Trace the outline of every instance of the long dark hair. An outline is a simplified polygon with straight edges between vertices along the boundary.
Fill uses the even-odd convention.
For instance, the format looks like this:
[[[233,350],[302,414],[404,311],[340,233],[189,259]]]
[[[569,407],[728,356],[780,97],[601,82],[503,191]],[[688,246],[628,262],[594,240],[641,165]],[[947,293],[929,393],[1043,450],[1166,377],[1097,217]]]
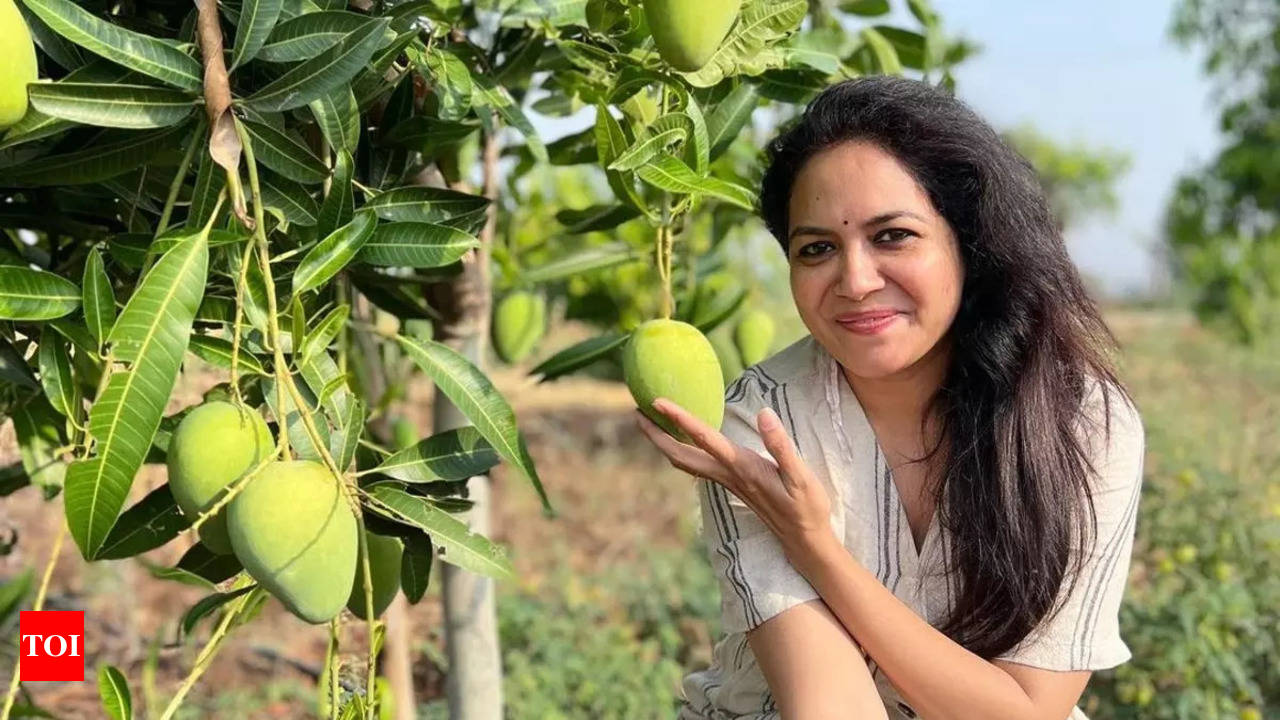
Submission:
[[[1117,345],[1069,257],[1035,169],[970,108],[944,91],[913,79],[877,76],[843,82],[826,89],[810,103],[803,114],[770,145],[760,198],[764,221],[787,253],[788,204],[794,180],[807,160],[821,150],[846,141],[869,141],[893,155],[908,169],[956,235],[966,270],[959,311],[949,331],[952,343],[951,365],[922,422],[923,433],[931,416],[941,423],[939,441],[922,460],[944,450],[945,461],[934,489],[938,521],[950,533],[945,571],[960,579],[958,593],[941,631],[977,655],[992,659],[1017,645],[1039,622],[1056,612],[1063,582],[1076,579],[1096,533],[1088,442],[1079,434],[1092,382],[1100,386],[1106,430],[1110,434],[1110,394],[1116,390],[1133,402],[1117,378],[1109,355]]]

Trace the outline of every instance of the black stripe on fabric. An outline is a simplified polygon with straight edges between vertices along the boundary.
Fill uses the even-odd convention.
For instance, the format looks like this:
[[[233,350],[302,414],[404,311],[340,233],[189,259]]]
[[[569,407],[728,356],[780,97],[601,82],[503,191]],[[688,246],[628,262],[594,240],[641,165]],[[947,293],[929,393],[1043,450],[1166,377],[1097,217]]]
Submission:
[[[735,547],[733,552],[738,574],[747,596],[746,600],[748,608],[754,619],[754,625],[760,624],[763,619],[754,598],[754,593],[750,585],[746,580],[741,563],[741,559]],[[741,537],[736,518],[729,503],[728,492],[723,486],[716,484],[713,490],[723,503],[726,510],[728,521],[732,526],[732,535],[735,540]]]
[[[723,528],[721,535],[722,546],[718,549],[728,562],[726,573],[744,607],[744,619],[749,624],[757,624],[761,621],[751,590],[744,577],[736,547],[731,543],[740,537],[731,507],[727,507],[727,499],[722,506],[721,499],[724,488],[713,481],[704,481],[709,500],[717,519],[717,526]]]
[[[891,571],[891,558],[889,549],[890,539],[890,491],[886,484],[890,481],[887,469],[887,459],[883,464],[883,472],[881,462],[883,458],[877,444],[875,451],[877,480],[876,484],[877,498],[881,506],[879,510],[878,521],[878,552],[880,560],[880,566],[877,573],[877,578],[887,586]]]
[[[721,544],[717,550],[721,556],[726,558],[727,562],[726,572],[727,578],[744,606],[744,612],[749,612],[748,597],[745,585],[739,574],[735,573],[736,565],[736,550],[730,551],[731,544],[728,538],[729,531],[727,522],[723,517],[713,492],[713,481],[703,480],[701,485],[713,518]],[[750,621],[750,616],[744,616],[746,620]]]
[[[1086,652],[1091,656],[1090,644],[1096,631],[1096,619],[1101,610],[1101,599],[1110,584],[1110,580],[1120,556],[1120,550],[1124,540],[1131,532],[1136,519],[1141,487],[1141,461],[1139,467],[1139,478],[1131,495],[1124,520],[1108,543],[1107,553],[1110,553],[1099,564],[1106,563],[1106,568],[1099,576],[1097,585],[1091,594],[1085,596],[1088,605],[1083,614],[1088,616],[1079,645],[1080,661],[1086,661]]]
[[[890,588],[895,594],[902,575],[901,560],[903,551],[901,542],[903,509],[896,490],[896,485],[886,462],[886,487],[889,492],[889,511],[891,515],[891,541],[893,548],[890,553],[891,561],[891,574],[892,580]]]

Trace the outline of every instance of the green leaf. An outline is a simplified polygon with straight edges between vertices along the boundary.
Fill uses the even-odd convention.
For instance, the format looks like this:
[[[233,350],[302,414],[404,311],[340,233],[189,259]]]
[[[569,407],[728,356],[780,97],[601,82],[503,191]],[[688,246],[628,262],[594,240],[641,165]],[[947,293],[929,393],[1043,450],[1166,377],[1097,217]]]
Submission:
[[[481,74],[473,77],[474,87],[472,102],[477,106],[490,106],[509,124],[517,128],[524,136],[535,158],[543,163],[548,161],[546,148],[532,124],[506,88],[499,85],[486,75]],[[487,117],[481,113],[482,121]]]
[[[53,319],[69,314],[80,305],[80,289],[72,282],[53,273],[20,266],[0,266],[0,319],[29,321]]]
[[[564,225],[566,234],[580,234],[594,231],[609,230],[640,215],[639,211],[630,206],[614,203],[593,205],[582,209],[564,209],[556,212],[556,220]]]
[[[713,161],[726,150],[748,122],[757,105],[759,96],[754,85],[743,82],[718,103],[707,119],[708,136],[710,144],[710,157]]]
[[[612,332],[579,342],[557,353],[531,370],[529,375],[541,375],[539,382],[544,382],[558,378],[586,366],[611,353],[626,342],[630,334],[619,332]]]
[[[345,471],[350,465],[356,454],[358,447],[359,440],[364,430],[364,424],[367,417],[364,403],[358,399],[354,399],[346,405],[346,414],[339,418],[335,418],[337,429],[331,439],[330,453],[339,467]],[[345,381],[345,377],[339,376],[336,380]]]
[[[532,483],[541,497],[546,515],[553,513],[522,434],[517,427],[514,414],[506,399],[497,391],[488,377],[464,357],[449,347],[441,343],[397,336],[397,340],[419,367],[432,379],[435,384],[476,427],[502,457],[508,461]]]
[[[706,174],[710,160],[710,139],[705,117],[701,108],[694,97],[690,95],[687,100],[682,116],[687,119],[690,130],[690,136],[684,147],[684,157],[698,174]]]
[[[175,43],[130,30],[103,20],[69,0],[22,0],[28,8],[60,35],[92,52],[116,63],[185,90],[199,90],[202,86],[202,67],[197,61],[177,47]]]
[[[410,186],[389,190],[374,197],[364,207],[373,208],[381,219],[391,221],[437,223],[478,210],[484,210],[490,202],[487,198],[442,188],[419,186]]]
[[[46,497],[51,497],[63,485],[67,465],[53,452],[64,444],[61,429],[66,423],[48,402],[43,393],[32,397],[26,402],[11,410],[15,433],[23,467],[32,483],[44,489]]]
[[[440,559],[480,575],[497,579],[512,579],[514,570],[503,548],[481,535],[473,532],[464,523],[425,499],[388,485],[379,485],[371,488],[368,492],[375,502],[370,503],[370,509],[388,518],[423,529],[430,534],[434,544],[441,549]]]
[[[75,461],[68,467],[65,502],[68,525],[83,555],[89,560],[97,554],[122,507],[134,477],[147,454],[175,382],[205,286],[208,258],[207,233],[202,231],[165,253],[143,278],[107,337],[116,360],[129,366],[113,373],[103,394],[94,402],[89,419],[89,431],[96,440],[93,458]]]
[[[209,221],[217,204],[218,195],[226,183],[226,174],[208,152],[199,152],[200,159],[187,217],[184,225],[189,229],[200,229]],[[225,207],[219,212],[226,213]]]
[[[354,156],[358,144],[360,131],[360,113],[354,96],[350,87],[340,86],[311,102],[308,106],[316,120],[328,144],[333,151],[346,151]]]
[[[131,694],[125,677],[118,669],[110,665],[103,665],[99,667],[98,678],[98,689],[104,711],[114,720],[133,720]]]
[[[180,636],[188,636],[200,621],[219,608],[241,596],[255,589],[258,585],[254,584],[231,591],[214,593],[205,597],[198,601],[183,615],[180,625]]]
[[[595,134],[598,162],[605,171],[606,178],[617,199],[643,212],[648,208],[634,188],[633,173],[608,169],[610,164],[622,154],[627,146],[627,141],[620,125],[604,104],[597,104]]]
[[[685,139],[687,132],[683,127],[674,127],[658,133],[650,137],[640,137],[634,144],[621,154],[606,169],[623,171],[636,169],[665,149],[668,145]]]
[[[244,125],[251,139],[256,160],[287,179],[304,184],[318,184],[328,177],[328,171],[318,158],[313,155],[308,147],[293,135],[266,124],[245,120]]]
[[[367,208],[356,213],[350,222],[334,231],[307,253],[292,277],[294,296],[298,295],[323,285],[347,265],[372,235],[377,221],[376,215]]]
[[[142,133],[129,133],[125,139],[91,146],[85,149],[64,154],[41,157],[3,170],[6,184],[18,186],[79,185],[99,182],[130,171],[148,163],[153,157],[171,148],[178,137],[187,135],[191,128],[185,123],[168,128]]]
[[[890,13],[890,3],[886,0],[844,0],[838,4],[841,11],[861,16],[878,16]]]
[[[328,236],[340,227],[347,224],[351,220],[354,210],[354,199],[352,183],[354,162],[351,155],[344,151],[338,151],[336,164],[332,180],[329,185],[329,190],[320,207],[317,223],[317,231],[320,237]]]
[[[115,319],[115,300],[109,277],[107,276],[101,254],[97,247],[92,247],[88,254],[82,278],[82,301],[86,325],[96,341],[101,345]]]
[[[280,210],[289,222],[302,226],[313,226],[317,224],[319,212],[315,200],[298,184],[271,173],[260,173],[260,188],[264,205]]]
[[[415,150],[429,156],[444,148],[455,147],[480,128],[477,124],[452,121],[420,116],[415,116],[398,123],[381,138],[381,143]]]
[[[361,262],[377,266],[426,268],[442,267],[458,260],[471,249],[480,247],[480,243],[475,237],[455,228],[431,223],[413,222],[398,222],[379,225],[373,235],[361,249],[357,258]]]
[[[234,554],[216,554],[211,551],[202,543],[196,543],[181,558],[174,569],[203,579],[209,583],[214,584],[220,583],[233,577],[243,569],[240,563]]]
[[[474,83],[467,65],[455,54],[449,50],[433,47],[423,54],[420,69],[424,70],[423,75],[430,78],[439,103],[439,116],[441,120],[458,120],[464,117],[471,108]]]
[[[130,558],[164,545],[190,526],[194,519],[183,515],[172,494],[170,486],[166,483],[150,493],[121,514],[96,556],[95,560]]]
[[[124,84],[62,83],[34,83],[29,86],[29,97],[32,106],[46,115],[82,124],[130,129],[141,129],[166,127],[181,121],[191,114],[196,105],[196,98],[191,94],[174,89]]]
[[[190,339],[188,350],[210,364],[230,370],[232,357],[232,341],[207,335],[193,334]],[[247,372],[262,375],[268,374],[260,359],[252,353],[247,351],[242,343],[237,364],[238,372],[243,373]]]
[[[20,120],[9,128],[0,144],[0,149],[58,134],[74,124],[69,121],[49,116],[31,107]],[[90,64],[76,69],[57,83],[84,83],[105,84],[118,83],[133,75],[132,71],[96,57]]]
[[[902,71],[902,66],[897,52],[892,43],[880,32],[876,28],[867,27],[862,29],[861,36],[871,50],[876,59],[877,66],[884,75],[900,75]]]
[[[434,555],[434,548],[428,535],[415,540],[405,539],[400,575],[402,589],[406,598],[410,604],[416,604],[422,599],[428,587]]]
[[[0,379],[12,384],[24,386],[33,389],[39,389],[39,385],[32,370],[23,357],[4,336],[0,336]]]
[[[385,19],[371,19],[361,28],[348,34],[345,39],[319,55],[302,63],[260,89],[243,102],[257,111],[281,111],[306,105],[348,82],[367,64],[380,43],[382,34],[389,22]]]
[[[319,322],[315,326],[311,333],[306,335],[300,345],[298,351],[301,363],[305,364],[319,352],[325,350],[345,325],[350,313],[350,306],[344,303],[334,308]]]
[[[445,480],[459,480],[484,473],[501,461],[494,449],[473,427],[461,427],[436,434],[383,460],[373,471],[409,483],[427,483]]]
[[[78,390],[72,372],[70,355],[59,334],[47,328],[41,332],[38,353],[38,360],[40,371],[40,378],[45,394],[54,409],[64,416],[72,418],[79,404]]]
[[[236,37],[229,70],[233,70],[255,58],[266,41],[277,21],[283,4],[282,0],[244,0],[236,26]]]
[[[520,277],[524,283],[538,284],[560,280],[601,269],[628,263],[644,258],[646,253],[633,248],[624,241],[605,245],[591,246],[570,255],[536,267],[525,270]]]
[[[738,20],[707,63],[700,69],[691,73],[679,73],[694,87],[711,87],[725,78],[740,74],[757,75],[767,69],[780,67],[784,61],[783,55],[770,46],[798,28],[808,12],[808,0],[747,0],[741,9]]]
[[[689,194],[695,193],[708,195],[718,198],[749,211],[753,209],[753,194],[745,187],[712,177],[701,177],[676,157],[664,153],[649,164],[637,171],[637,175],[644,181],[661,189],[676,193]]]
[[[354,32],[364,27],[369,20],[368,16],[346,11],[317,11],[299,15],[277,25],[257,55],[258,60],[273,62],[295,62],[310,59],[328,50]]]

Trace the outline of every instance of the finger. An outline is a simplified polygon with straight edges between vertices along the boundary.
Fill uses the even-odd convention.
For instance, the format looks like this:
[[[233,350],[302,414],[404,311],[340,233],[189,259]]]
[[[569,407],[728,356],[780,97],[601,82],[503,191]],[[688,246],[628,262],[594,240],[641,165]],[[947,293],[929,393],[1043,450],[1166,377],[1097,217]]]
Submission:
[[[680,442],[669,435],[666,431],[637,410],[637,423],[645,434],[671,462],[677,468],[694,475],[725,484],[730,480],[731,475],[721,463],[701,449]]]
[[[765,407],[756,417],[758,430],[765,446],[777,464],[784,483],[792,489],[808,479],[808,468],[799,456],[793,441],[786,432],[777,414],[771,408]]]
[[[727,468],[737,468],[740,459],[739,446],[728,439],[723,434],[677,404],[665,398],[658,398],[653,402],[653,407],[668,417],[680,427],[697,446],[709,454]]]

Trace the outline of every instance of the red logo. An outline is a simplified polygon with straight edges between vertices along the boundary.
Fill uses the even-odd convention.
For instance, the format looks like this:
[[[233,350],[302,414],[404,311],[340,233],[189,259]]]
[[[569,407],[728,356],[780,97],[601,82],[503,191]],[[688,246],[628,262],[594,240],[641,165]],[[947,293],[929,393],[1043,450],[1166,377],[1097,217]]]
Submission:
[[[85,674],[84,647],[84,611],[20,611],[20,680],[24,682],[35,681],[83,681]]]

